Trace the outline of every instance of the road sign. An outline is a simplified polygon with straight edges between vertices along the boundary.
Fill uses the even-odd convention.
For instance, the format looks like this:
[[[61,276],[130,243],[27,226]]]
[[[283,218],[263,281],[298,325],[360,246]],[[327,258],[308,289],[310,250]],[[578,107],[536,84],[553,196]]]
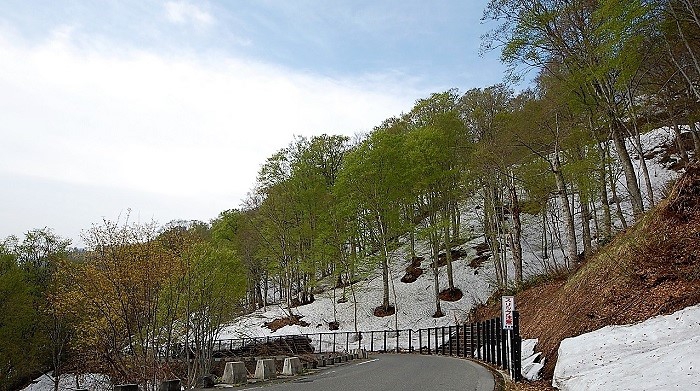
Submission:
[[[514,322],[513,315],[514,310],[515,312],[515,302],[513,296],[502,296],[502,328],[505,330],[512,330]]]

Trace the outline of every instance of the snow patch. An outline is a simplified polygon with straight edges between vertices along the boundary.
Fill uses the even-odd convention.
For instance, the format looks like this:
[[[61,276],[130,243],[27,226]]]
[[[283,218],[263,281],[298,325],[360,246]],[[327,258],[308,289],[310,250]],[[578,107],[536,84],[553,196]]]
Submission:
[[[622,326],[608,326],[592,332],[563,340],[560,346],[552,385],[563,391],[604,390],[700,390],[700,380],[700,305],[695,305],[669,315],[655,317],[641,323]]]
[[[524,378],[531,381],[541,380],[540,370],[544,367],[545,359],[541,354],[541,352],[535,352],[535,347],[538,342],[538,339],[527,339],[522,341],[521,348],[521,373]]]

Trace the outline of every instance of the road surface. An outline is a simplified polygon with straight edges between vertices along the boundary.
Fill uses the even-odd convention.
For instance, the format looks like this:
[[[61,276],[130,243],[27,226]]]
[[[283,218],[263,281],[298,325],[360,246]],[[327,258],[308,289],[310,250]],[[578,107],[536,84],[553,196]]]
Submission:
[[[245,390],[251,389],[275,390],[334,391],[415,390],[421,391],[444,390],[475,391],[494,391],[494,381],[492,373],[483,367],[468,360],[440,356],[384,354],[373,356],[368,360],[350,362],[345,364],[332,366],[315,374],[295,378],[283,383],[247,385],[241,388]]]

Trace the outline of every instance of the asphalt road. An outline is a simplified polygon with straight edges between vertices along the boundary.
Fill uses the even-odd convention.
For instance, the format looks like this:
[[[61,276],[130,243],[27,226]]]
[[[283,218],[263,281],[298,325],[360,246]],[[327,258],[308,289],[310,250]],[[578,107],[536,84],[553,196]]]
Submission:
[[[336,391],[411,390],[429,391],[436,390],[481,391],[494,391],[494,379],[490,371],[479,365],[467,360],[440,356],[383,354],[371,357],[369,360],[357,361],[324,369],[315,374],[295,378],[283,383],[252,385],[242,387],[242,390],[252,389],[275,390]]]

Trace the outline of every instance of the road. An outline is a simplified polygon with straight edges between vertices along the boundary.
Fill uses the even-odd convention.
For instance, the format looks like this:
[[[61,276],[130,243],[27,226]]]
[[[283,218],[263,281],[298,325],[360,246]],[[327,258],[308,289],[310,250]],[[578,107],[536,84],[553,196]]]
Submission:
[[[251,385],[242,388],[243,390],[254,389],[275,390],[336,391],[410,390],[433,391],[431,390],[494,391],[494,379],[490,371],[479,365],[467,360],[440,356],[383,354],[374,356],[367,360],[329,367],[314,374],[293,379],[287,382],[265,385]]]

